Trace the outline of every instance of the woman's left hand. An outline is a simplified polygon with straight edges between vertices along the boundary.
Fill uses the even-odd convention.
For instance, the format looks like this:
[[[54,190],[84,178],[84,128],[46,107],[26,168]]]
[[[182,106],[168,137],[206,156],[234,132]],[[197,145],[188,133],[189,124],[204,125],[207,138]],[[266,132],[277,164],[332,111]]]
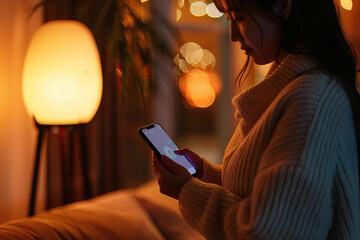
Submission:
[[[157,178],[160,188],[160,192],[173,198],[178,199],[182,188],[188,180],[189,181],[193,176],[183,167],[164,155],[161,156],[161,159],[158,158],[154,152],[152,154],[152,167]]]

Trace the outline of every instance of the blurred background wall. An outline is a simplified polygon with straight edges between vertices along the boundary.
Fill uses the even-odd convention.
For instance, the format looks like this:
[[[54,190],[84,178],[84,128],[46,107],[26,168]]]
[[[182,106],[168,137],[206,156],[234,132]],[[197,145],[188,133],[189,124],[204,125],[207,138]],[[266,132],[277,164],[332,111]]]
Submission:
[[[30,194],[30,181],[32,172],[35,140],[36,136],[36,130],[33,122],[26,113],[21,94],[21,79],[23,62],[28,44],[32,35],[42,22],[43,20],[41,12],[38,12],[30,18],[29,16],[32,6],[38,1],[34,0],[12,0],[14,1],[1,0],[0,3],[0,190],[0,222],[25,216],[27,211],[28,203],[28,197]]]

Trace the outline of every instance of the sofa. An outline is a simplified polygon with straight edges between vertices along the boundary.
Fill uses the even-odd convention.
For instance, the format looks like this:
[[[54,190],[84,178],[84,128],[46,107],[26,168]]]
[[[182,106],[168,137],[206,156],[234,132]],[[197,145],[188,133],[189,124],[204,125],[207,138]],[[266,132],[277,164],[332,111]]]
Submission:
[[[36,216],[16,220],[6,223],[0,225],[0,240],[6,240],[15,239],[19,240],[36,239],[62,239],[73,239],[80,240],[84,239],[104,240],[109,239],[113,240],[120,239],[128,240],[137,239],[156,240],[160,239],[193,240],[205,240],[202,236],[183,221],[179,212],[176,200],[170,198],[160,193],[156,182],[153,180],[133,189],[124,189],[99,196],[89,200],[81,201],[52,209],[35,215]]]

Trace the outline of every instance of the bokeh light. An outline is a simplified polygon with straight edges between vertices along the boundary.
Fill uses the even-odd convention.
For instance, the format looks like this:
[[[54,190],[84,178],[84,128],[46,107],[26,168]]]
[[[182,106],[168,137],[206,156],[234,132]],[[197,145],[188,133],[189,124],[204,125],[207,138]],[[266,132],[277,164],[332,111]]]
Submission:
[[[214,103],[216,96],[221,89],[221,83],[219,78],[216,73],[212,72],[208,72],[200,69],[193,69],[188,73],[182,75],[179,79],[179,88],[181,93],[185,98],[188,103],[193,107],[200,108],[206,108],[210,106]]]
[[[353,5],[352,0],[340,0],[341,6],[345,9],[350,11],[351,10],[352,10]]]
[[[184,7],[185,1],[186,0],[178,0],[178,7],[180,8]]]
[[[206,12],[208,16],[214,18],[218,18],[224,15],[223,14],[223,13],[219,11],[216,7],[214,3],[209,3],[211,4],[207,5]]]
[[[208,70],[214,68],[216,64],[216,60],[214,55],[209,50],[205,49],[204,49],[198,44],[194,42],[188,42],[183,45],[180,49],[180,53],[183,58],[184,58],[187,64],[194,68],[200,68],[204,70]],[[180,58],[179,54],[177,55],[176,55],[174,59],[174,63],[180,68],[179,63],[180,65]]]
[[[191,106],[199,108],[205,108],[209,107],[214,103],[215,99],[215,93],[211,86],[200,81],[198,81],[193,83],[191,89],[190,87],[187,93],[186,97],[187,101]]]
[[[198,2],[193,2],[190,7],[190,11],[192,15],[199,17],[203,16],[207,14],[207,4],[203,2],[197,1]]]
[[[187,59],[189,64],[193,65],[191,66],[195,66],[197,65],[202,61],[204,54],[204,52],[202,48],[201,48],[199,49],[198,49],[192,52],[188,53],[188,59]]]
[[[220,78],[213,70],[215,66],[216,62],[215,56],[208,49],[204,49],[198,44],[194,42],[188,42],[181,46],[179,53],[174,57],[173,62],[178,67],[174,69],[174,73],[179,76],[179,87],[180,91],[190,106],[198,108],[206,108],[210,106],[214,103],[216,96],[222,89],[222,84]]]
[[[222,89],[222,84],[219,76],[214,72],[207,72],[208,75],[210,80],[210,84],[214,90],[216,95],[219,94]]]
[[[180,9],[176,9],[176,21],[179,21],[181,19],[182,13]]]
[[[192,55],[195,51],[200,50],[202,49],[200,45],[194,42],[187,42],[189,43],[185,43],[180,49],[180,53],[185,59],[190,64]]]
[[[199,2],[205,2],[205,0],[189,0],[189,4],[191,5],[192,3]]]
[[[203,69],[204,70],[210,66],[211,68],[215,67],[216,63],[216,60],[214,55],[210,51],[206,49],[202,49],[203,56],[199,67]]]
[[[179,59],[179,65],[178,65],[180,70],[184,73],[188,73],[189,71],[188,65],[187,64],[185,60],[183,59]]]

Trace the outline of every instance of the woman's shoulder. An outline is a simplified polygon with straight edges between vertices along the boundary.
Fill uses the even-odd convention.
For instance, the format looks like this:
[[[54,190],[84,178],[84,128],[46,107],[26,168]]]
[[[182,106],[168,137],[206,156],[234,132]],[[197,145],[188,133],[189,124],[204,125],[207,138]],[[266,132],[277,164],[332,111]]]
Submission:
[[[283,89],[282,94],[291,94],[298,97],[310,98],[314,100],[318,98],[326,97],[346,97],[346,94],[339,81],[334,77],[325,72],[318,69],[312,69],[296,77]]]
[[[318,69],[312,69],[308,71],[303,73],[302,73],[293,79],[284,89],[284,91],[294,91],[298,93],[311,93],[314,91],[319,92],[317,91],[322,91],[326,89],[330,82],[337,82],[337,80],[332,77],[328,74]]]
[[[293,104],[300,107],[303,109],[310,108],[314,111],[320,108],[327,109],[327,111],[335,111],[339,113],[335,115],[343,114],[341,113],[345,112],[351,112],[351,107],[350,102],[345,91],[338,80],[334,77],[318,69],[314,69],[302,74],[301,74],[295,78],[282,90],[281,94],[288,102],[295,103]]]

